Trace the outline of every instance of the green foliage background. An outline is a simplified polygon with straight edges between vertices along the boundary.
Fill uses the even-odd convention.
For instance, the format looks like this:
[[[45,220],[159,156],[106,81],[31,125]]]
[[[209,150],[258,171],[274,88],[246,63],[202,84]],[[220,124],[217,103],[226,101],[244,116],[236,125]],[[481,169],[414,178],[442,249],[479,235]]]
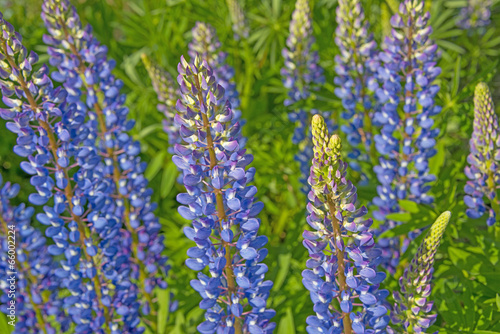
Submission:
[[[301,233],[305,226],[305,195],[300,192],[298,166],[293,157],[297,149],[291,142],[293,126],[288,120],[282,103],[286,94],[281,83],[279,72],[284,63],[281,57],[294,4],[293,0],[245,0],[244,5],[250,28],[249,40],[235,41],[225,0],[73,0],[83,21],[91,24],[99,40],[109,47],[109,54],[119,62],[114,74],[124,81],[131,115],[137,122],[133,135],[142,142],[143,158],[150,163],[146,174],[155,192],[154,198],[159,204],[158,212],[166,238],[166,251],[171,260],[170,289],[180,303],[176,312],[168,313],[169,292],[160,295],[159,302],[162,310],[161,333],[194,333],[203,316],[202,310],[198,309],[199,295],[188,286],[196,274],[184,265],[186,251],[192,243],[183,236],[182,228],[188,223],[178,215],[175,195],[183,189],[175,181],[177,172],[167,152],[167,136],[162,130],[161,115],[156,109],[157,99],[140,59],[141,53],[146,53],[174,74],[180,56],[186,52],[191,30],[197,20],[208,22],[216,28],[224,51],[229,53],[228,61],[236,70],[236,79],[242,99],[243,116],[247,121],[242,133],[249,138],[247,148],[256,156],[253,165],[257,168],[256,182],[259,197],[266,205],[261,215],[263,232],[270,238],[269,255],[265,261],[270,268],[266,278],[275,281],[269,304],[277,311],[277,334],[305,333],[305,318],[312,313],[312,303],[300,280],[307,253],[302,244]],[[408,223],[388,234],[400,235],[416,228],[428,226],[441,211],[450,210],[453,216],[437,256],[433,294],[439,317],[432,329],[445,333],[468,333],[487,334],[500,333],[500,226],[487,228],[485,219],[473,220],[465,218],[463,201],[464,169],[472,126],[472,95],[475,84],[481,80],[489,84],[496,101],[500,104],[499,56],[500,52],[500,12],[497,0],[493,2],[492,24],[483,31],[465,31],[457,28],[455,23],[459,8],[466,5],[466,0],[432,0],[425,3],[431,14],[432,38],[437,41],[442,56],[439,65],[443,70],[439,80],[441,88],[437,104],[444,107],[436,122],[441,131],[438,143],[438,154],[431,160],[431,172],[439,176],[431,191],[436,199],[433,207],[402,201],[401,205],[405,210],[397,219]],[[322,65],[325,69],[327,82],[314,98],[315,106],[338,113],[342,105],[333,93],[334,57],[339,51],[334,42],[336,0],[316,0],[311,2],[316,39]],[[41,61],[47,61],[46,49],[41,42],[45,29],[40,18],[40,0],[0,0],[0,11],[22,33],[26,45],[41,54]],[[5,179],[22,184],[20,200],[27,201],[27,195],[33,190],[26,175],[19,168],[20,158],[11,152],[16,138],[1,123],[0,170]],[[399,4],[397,0],[362,0],[378,43],[390,32],[389,19]],[[377,182],[374,176],[368,186],[358,188],[360,202],[367,205],[375,195]],[[408,261],[418,246],[418,239],[403,256]],[[395,288],[397,281],[390,277],[385,283],[387,288]],[[8,333],[4,318],[0,318],[0,332]]]

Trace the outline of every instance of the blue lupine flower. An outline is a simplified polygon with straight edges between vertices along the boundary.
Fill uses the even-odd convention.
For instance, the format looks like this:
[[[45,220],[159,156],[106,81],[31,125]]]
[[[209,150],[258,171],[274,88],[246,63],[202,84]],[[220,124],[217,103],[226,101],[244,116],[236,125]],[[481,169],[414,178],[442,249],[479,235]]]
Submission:
[[[56,329],[47,320],[51,317],[59,323],[61,331],[65,331],[69,328],[70,320],[62,309],[61,300],[57,298],[59,280],[54,274],[54,266],[51,255],[47,251],[46,241],[41,232],[31,227],[31,221],[34,211],[33,207],[28,207],[23,203],[17,206],[11,205],[10,200],[18,194],[20,187],[6,182],[0,190],[0,243],[1,249],[0,260],[0,310],[7,315],[13,313],[17,318],[13,334],[30,333],[34,330],[48,334],[56,334]],[[11,297],[13,293],[10,289],[11,283],[15,285],[15,298]],[[15,300],[15,305],[11,313],[10,300]],[[2,185],[2,178],[0,174],[0,188]],[[15,276],[15,281],[10,280],[12,275]]]
[[[90,138],[95,143],[87,150],[92,150],[103,162],[102,168],[97,169],[102,179],[100,189],[105,203],[99,204],[100,216],[91,212],[90,217],[97,227],[106,223],[102,219],[107,220],[107,224],[113,226],[114,249],[122,249],[123,253],[117,253],[117,262],[107,268],[118,285],[114,295],[114,306],[121,312],[116,312],[130,328],[122,327],[124,332],[145,330],[137,328],[138,323],[139,307],[143,316],[156,316],[153,300],[155,287],[166,288],[165,277],[169,267],[166,263],[167,259],[162,253],[164,249],[164,236],[160,234],[161,225],[154,213],[157,204],[151,202],[152,192],[144,175],[146,164],[140,160],[140,145],[128,133],[134,125],[134,120],[127,120],[128,108],[124,106],[126,95],[119,93],[124,83],[111,74],[116,62],[107,58],[107,48],[99,43],[93,35],[90,26],[83,28],[75,8],[66,0],[45,0],[42,17],[51,36],[44,36],[45,43],[49,44],[50,63],[58,69],[53,75],[55,80],[62,82],[69,94],[69,98],[88,114]],[[147,323],[155,330],[155,317]],[[135,299],[138,292],[142,305]],[[140,287],[139,293],[135,283]]]
[[[342,125],[341,130],[347,135],[347,139],[350,146],[350,151],[347,157],[350,159],[350,165],[353,170],[361,171],[360,162],[365,161],[375,160],[375,155],[373,143],[372,119],[374,110],[378,107],[370,90],[376,86],[377,54],[376,49],[377,45],[373,38],[373,34],[369,33],[369,25],[365,17],[361,2],[357,0],[339,0],[336,15],[337,24],[335,41],[340,49],[340,54],[335,57],[337,76],[334,81],[337,86],[334,93],[342,100],[343,108],[342,117],[349,121],[348,125]]]
[[[312,90],[317,90],[324,82],[323,70],[319,64],[319,56],[317,51],[311,51],[315,41],[312,29],[312,23],[309,5],[307,0],[297,0],[290,24],[290,33],[286,42],[287,48],[282,49],[282,54],[285,60],[285,67],[281,69],[281,73],[284,85],[288,90],[288,99],[284,102],[286,107],[299,101],[308,99]]]
[[[292,142],[300,147],[295,159],[300,163],[301,177],[301,181],[304,185],[302,189],[306,194],[309,189],[307,182],[309,167],[309,163],[312,157],[312,145],[310,127],[312,115],[320,114],[328,120],[329,130],[334,131],[334,125],[329,112],[323,112],[315,109],[307,108],[304,105],[309,98],[312,91],[317,90],[324,82],[323,70],[319,64],[319,57],[317,52],[312,50],[315,41],[312,29],[312,23],[309,5],[307,0],[297,0],[290,24],[290,33],[286,43],[287,47],[282,50],[283,57],[285,58],[285,67],[281,69],[281,73],[284,86],[288,89],[288,97],[284,102],[285,106],[290,106],[291,110],[288,115],[290,121],[295,123],[295,128]]]
[[[249,32],[248,24],[242,8],[238,0],[226,0],[230,15],[232,23],[232,28],[234,35],[235,40],[239,40],[241,37],[248,38]]]
[[[491,0],[467,0],[467,6],[462,8],[458,16],[457,22],[457,26],[463,29],[470,29],[484,27],[491,23],[491,8],[492,4]]]
[[[498,190],[500,186],[500,139],[498,119],[488,86],[484,83],[480,83],[475,87],[474,104],[474,119],[472,136],[469,142],[470,149],[470,153],[467,159],[469,165],[465,169],[465,173],[469,180],[464,189],[467,195],[464,197],[464,201],[468,208],[466,212],[468,217],[475,219],[488,212],[487,225],[491,226],[497,222],[500,215],[500,193]]]
[[[3,98],[9,108],[2,111],[2,117],[12,121],[6,126],[18,135],[18,145],[14,150],[18,155],[28,158],[20,166],[32,176],[31,181],[37,191],[29,197],[31,203],[37,205],[52,203],[43,207],[44,212],[37,215],[38,222],[48,226],[45,233],[55,243],[47,247],[47,253],[58,258],[58,268],[53,272],[60,280],[60,289],[70,291],[62,301],[62,306],[72,318],[78,333],[96,333],[113,330],[118,326],[127,332],[136,333],[137,317],[133,310],[136,294],[134,286],[128,282],[128,248],[120,247],[124,240],[120,236],[120,221],[105,214],[102,209],[107,203],[106,196],[107,183],[102,174],[105,166],[88,141],[92,141],[92,120],[86,120],[86,110],[72,98],[74,87],[67,85],[66,89],[54,88],[48,76],[48,68],[44,65],[37,73],[32,73],[32,68],[37,60],[36,54],[27,52],[21,42],[21,37],[8,22],[2,21],[2,48],[0,52],[6,64],[2,85]],[[131,306],[129,314],[121,312],[124,306]],[[75,68],[68,63],[68,69]]]
[[[276,312],[266,308],[266,302],[273,282],[263,280],[268,269],[262,262],[268,251],[264,248],[268,237],[258,235],[260,220],[256,217],[263,207],[262,202],[255,201],[256,187],[251,185],[256,168],[246,168],[254,158],[241,147],[240,122],[233,122],[234,115],[229,101],[225,99],[225,89],[218,84],[213,71],[206,61],[197,56],[190,65],[182,56],[178,69],[180,74],[177,79],[183,98],[177,102],[177,113],[175,120],[184,143],[175,145],[174,163],[183,171],[183,183],[187,192],[179,194],[177,198],[181,205],[178,211],[184,218],[192,221],[192,226],[184,229],[185,235],[197,245],[189,249],[186,265],[193,270],[199,271],[197,280],[191,281],[191,286],[203,296],[199,307],[206,310],[205,321],[198,326],[199,333],[272,333],[276,324],[269,322]],[[202,272],[208,265],[210,276]]]
[[[400,277],[399,281],[401,292],[395,291],[393,294],[395,301],[394,309],[392,315],[392,320],[395,325],[403,328],[405,333],[422,333],[434,323],[437,316],[436,314],[430,314],[433,307],[433,301],[429,301],[429,297],[432,289],[431,284],[435,255],[439,246],[445,230],[451,216],[451,212],[447,211],[439,216],[431,227],[418,249],[416,254],[409,265],[405,269],[403,276]],[[388,333],[394,334],[403,332],[400,330],[396,331],[392,328],[388,328]]]
[[[203,59],[207,61],[208,65],[212,68],[214,75],[218,83],[224,88],[225,92],[224,98],[228,100],[231,104],[234,116],[233,123],[240,121],[241,126],[244,124],[241,119],[241,111],[238,109],[240,105],[239,93],[238,93],[234,79],[235,71],[230,65],[226,64],[227,53],[220,51],[221,45],[216,33],[216,30],[209,24],[201,22],[197,22],[192,30],[193,39],[189,44],[189,48],[188,55],[194,59],[198,55]]]
[[[326,124],[321,116],[315,115],[312,121],[312,131],[314,146],[314,155],[310,172],[309,182],[312,188],[308,196],[310,202],[307,207],[309,214],[306,220],[313,230],[306,230],[303,234],[304,239],[303,243],[309,252],[310,257],[306,264],[308,268],[302,272],[304,286],[309,290],[316,315],[307,318],[307,331],[312,334],[321,333],[383,333],[389,321],[385,300],[388,294],[388,290],[379,290],[379,285],[386,277],[385,273],[376,271],[381,252],[374,248],[375,243],[370,229],[372,219],[362,219],[368,210],[364,207],[356,208],[357,195],[355,186],[346,179],[347,165],[341,159],[341,141],[337,135],[329,136]]]
[[[164,69],[150,59],[147,55],[143,54],[142,59],[152,82],[153,87],[160,103],[157,104],[157,109],[164,114],[163,124],[164,126],[164,131],[168,134],[169,142],[168,152],[173,153],[173,148],[176,143],[181,143],[182,139],[180,138],[178,130],[174,123],[174,118],[176,113],[175,106],[179,93],[177,88],[178,86],[170,74]]]
[[[382,63],[378,70],[378,76],[381,87],[376,89],[376,96],[382,104],[382,109],[374,114],[375,122],[382,124],[381,133],[375,136],[376,147],[381,156],[378,165],[374,168],[381,186],[377,188],[378,194],[373,203],[378,206],[378,211],[374,212],[374,218],[385,222],[378,232],[391,228],[400,223],[386,220],[386,215],[400,211],[398,200],[405,199],[418,203],[429,204],[433,203],[433,198],[427,194],[430,189],[429,183],[435,180],[435,176],[429,173],[429,159],[436,154],[436,138],[440,129],[433,128],[434,122],[433,117],[441,112],[441,108],[433,103],[440,86],[432,83],[442,70],[436,66],[437,54],[437,46],[428,38],[433,29],[428,25],[429,13],[423,14],[423,1],[406,0],[399,6],[399,13],[390,18],[393,29],[392,36],[386,38],[384,49],[379,56]],[[390,272],[394,272],[394,268],[398,261],[400,252],[407,246],[407,240],[401,246],[396,239],[381,239],[378,244],[384,251],[385,265]]]

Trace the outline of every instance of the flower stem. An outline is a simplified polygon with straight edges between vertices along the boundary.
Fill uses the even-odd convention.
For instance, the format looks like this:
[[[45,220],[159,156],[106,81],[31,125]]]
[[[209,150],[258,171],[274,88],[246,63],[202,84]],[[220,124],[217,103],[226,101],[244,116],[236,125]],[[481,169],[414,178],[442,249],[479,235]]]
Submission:
[[[337,271],[338,275],[339,285],[339,296],[344,291],[349,290],[346,283],[344,250],[336,246],[335,251],[337,259],[338,267]],[[331,219],[333,235],[335,240],[332,242],[335,246],[337,239],[341,238],[340,226],[339,222],[335,216],[335,205],[330,194],[327,198],[327,204]],[[343,324],[345,334],[353,334],[351,320],[348,313],[342,312]]]

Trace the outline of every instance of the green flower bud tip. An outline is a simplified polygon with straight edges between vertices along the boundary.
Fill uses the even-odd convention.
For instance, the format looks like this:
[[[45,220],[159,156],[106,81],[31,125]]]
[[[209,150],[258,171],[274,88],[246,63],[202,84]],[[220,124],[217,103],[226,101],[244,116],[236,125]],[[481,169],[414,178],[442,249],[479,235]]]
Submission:
[[[451,216],[451,211],[446,211],[439,216],[431,227],[422,243],[421,247],[428,252],[435,252],[439,245]]]

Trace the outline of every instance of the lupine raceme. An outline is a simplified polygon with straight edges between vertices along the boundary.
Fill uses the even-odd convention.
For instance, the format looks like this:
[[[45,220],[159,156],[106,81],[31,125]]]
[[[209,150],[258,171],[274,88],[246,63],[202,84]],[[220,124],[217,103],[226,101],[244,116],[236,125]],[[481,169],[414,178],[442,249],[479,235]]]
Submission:
[[[366,19],[362,5],[359,0],[340,0],[336,12],[337,27],[335,41],[340,49],[340,54],[335,57],[337,77],[335,79],[336,88],[335,93],[342,101],[343,108],[342,117],[348,121],[348,125],[344,125],[340,128],[346,135],[351,149],[347,157],[350,163],[351,168],[361,171],[360,163],[367,163],[371,168],[371,161],[376,161],[376,153],[373,138],[372,120],[374,111],[378,109],[377,102],[374,97],[373,90],[376,86],[377,56],[377,45],[369,29],[369,25]]]
[[[347,165],[341,158],[341,140],[336,134],[330,136],[324,119],[316,114],[312,120],[312,129],[314,152],[309,180],[310,187],[307,222],[313,230],[306,230],[303,234],[304,239],[303,243],[309,252],[310,258],[306,262],[307,269],[302,272],[304,286],[309,290],[316,315],[307,319],[307,331],[312,334],[321,333],[383,333],[389,321],[385,300],[389,292],[378,288],[387,275],[376,270],[381,252],[374,248],[375,244],[370,227],[373,221],[362,217],[368,212],[364,206],[356,207],[357,198],[356,187],[346,177]]]
[[[311,92],[317,90],[324,82],[323,70],[319,63],[319,56],[317,51],[313,51],[314,39],[312,27],[312,20],[308,0],[297,0],[290,24],[289,33],[286,43],[287,47],[282,50],[282,54],[285,60],[285,65],[281,70],[283,84],[288,91],[288,98],[283,102],[290,110],[288,117],[290,121],[296,123],[292,141],[300,148],[295,158],[300,163],[301,180],[304,185],[303,191],[307,193],[308,189],[307,182],[309,163],[312,157],[312,145],[310,133],[310,124],[311,116],[315,114],[322,114],[327,120],[330,130],[333,130],[334,126],[328,112],[321,112],[311,106],[310,100]]]
[[[497,222],[500,216],[500,168],[500,135],[499,130],[498,117],[495,112],[493,101],[488,86],[484,83],[480,83],[475,87],[474,102],[474,113],[473,132],[469,142],[470,152],[467,158],[468,165],[465,169],[465,174],[469,180],[467,182],[464,190],[466,194],[464,200],[468,208],[466,212],[467,216],[471,218],[476,219],[488,212],[487,225],[491,226]]]
[[[379,54],[381,63],[377,75],[381,84],[376,90],[376,95],[382,105],[381,110],[374,113],[374,121],[382,125],[380,133],[374,137],[377,150],[380,154],[379,163],[374,169],[380,184],[377,189],[378,195],[373,202],[379,209],[373,214],[376,219],[384,222],[378,233],[401,223],[386,219],[387,215],[401,211],[397,200],[404,199],[423,204],[431,204],[433,199],[428,193],[430,189],[429,183],[435,180],[435,176],[429,173],[429,159],[436,154],[436,138],[440,130],[433,127],[434,123],[433,117],[441,112],[441,107],[435,105],[435,97],[440,87],[433,82],[442,70],[436,66],[437,46],[428,38],[433,29],[428,24],[430,13],[423,13],[424,3],[420,1],[406,0],[399,6],[399,12],[392,17],[391,24],[393,28],[391,37],[385,38],[384,51]],[[379,239],[379,246],[384,250],[385,266],[393,273],[401,252],[403,252],[408,244],[408,240],[401,241],[394,239]]]
[[[484,27],[489,25],[491,21],[491,6],[492,4],[490,0],[467,0],[467,6],[461,9],[457,20],[457,24],[460,28],[464,29],[479,28]]]
[[[173,148],[176,143],[180,143],[181,141],[178,130],[174,123],[174,118],[176,113],[175,106],[177,100],[178,92],[177,85],[170,74],[163,68],[150,59],[146,54],[142,54],[141,57],[146,68],[159,101],[157,108],[164,116],[163,122],[164,130],[168,135],[169,141],[169,152],[173,154]]]
[[[31,220],[34,213],[33,207],[27,207],[24,203],[14,206],[10,201],[17,196],[20,188],[17,184],[4,183],[0,174],[0,229],[2,233],[0,237],[1,253],[0,258],[0,286],[3,293],[0,297],[2,312],[8,315],[15,314],[18,318],[14,333],[30,333],[35,330],[39,333],[57,333],[57,330],[64,331],[69,327],[69,319],[61,307],[62,300],[56,297],[59,283],[57,278],[54,274],[55,267],[51,256],[47,250],[46,239],[40,231],[31,226]],[[12,292],[10,290],[13,285],[18,287],[20,292],[16,294],[16,306],[12,307],[9,296]],[[59,325],[59,329],[55,327],[46,320],[50,318],[55,319]],[[13,281],[11,275],[15,275],[17,280]]]
[[[241,6],[238,0],[225,0],[228,8],[232,23],[232,29],[234,33],[234,37],[237,41],[241,38],[248,38],[249,34],[249,30],[245,15]]]
[[[255,168],[246,168],[254,158],[239,144],[242,140],[240,122],[233,122],[234,115],[229,100],[225,98],[224,88],[218,84],[214,72],[206,61],[197,56],[191,64],[182,57],[178,67],[179,73],[178,80],[182,97],[177,103],[178,114],[174,117],[184,143],[175,145],[173,161],[183,172],[183,183],[187,191],[178,195],[179,212],[184,218],[192,221],[192,226],[184,229],[185,235],[197,245],[189,249],[186,265],[193,270],[199,271],[197,280],[191,281],[191,285],[201,296],[200,308],[205,309],[205,321],[198,326],[199,333],[271,333],[276,325],[270,321],[275,312],[266,308],[266,302],[273,282],[263,280],[268,269],[262,262],[268,253],[264,247],[268,238],[258,234],[260,222],[256,217],[263,207],[262,202],[255,201],[256,187],[249,184],[255,176]],[[208,267],[210,276],[202,272]]]
[[[37,220],[48,227],[44,234],[54,242],[46,250],[54,257],[62,257],[54,274],[60,282],[59,289],[69,291],[70,295],[62,299],[62,308],[67,310],[78,333],[111,333],[114,327],[120,326],[123,330],[135,333],[138,323],[136,307],[135,287],[128,279],[128,251],[120,237],[119,220],[104,215],[108,185],[104,179],[102,171],[105,166],[86,141],[90,133],[90,127],[85,117],[85,112],[71,102],[65,89],[55,88],[48,76],[48,69],[45,65],[38,71],[33,73],[32,68],[39,59],[34,52],[28,53],[21,40],[20,36],[9,23],[2,20],[2,56],[3,77],[2,88],[3,100],[9,108],[3,110],[2,117],[9,120],[7,128],[18,135],[18,144],[13,150],[28,161],[21,162],[22,169],[32,176],[31,181],[37,192],[30,195],[29,200],[33,205],[43,205],[43,213],[37,214]]]
[[[434,303],[428,299],[432,291],[431,282],[435,257],[442,238],[451,216],[450,212],[446,211],[438,217],[427,233],[410,264],[405,268],[403,276],[399,278],[400,292],[396,291],[393,294],[395,302],[392,318],[397,327],[389,329],[388,333],[424,333],[434,322],[437,315],[430,313]]]
[[[106,166],[102,173],[109,183],[110,200],[106,214],[115,215],[115,219],[123,224],[124,228],[121,232],[130,245],[126,245],[131,258],[130,267],[132,280],[138,285],[142,303],[140,308],[146,322],[154,331],[156,327],[155,318],[154,287],[166,288],[165,276],[169,268],[166,262],[167,258],[162,253],[164,246],[164,236],[159,234],[160,225],[153,212],[157,206],[151,200],[152,190],[147,188],[148,182],[144,175],[146,164],[139,158],[140,144],[132,139],[128,132],[134,126],[134,121],[127,119],[128,108],[124,106],[125,96],[119,92],[124,83],[111,74],[116,62],[107,58],[107,48],[99,43],[94,37],[90,26],[83,28],[75,8],[66,0],[45,0],[42,17],[50,34],[45,37],[45,42],[50,45],[51,64],[58,69],[52,76],[63,84],[69,92],[70,98],[88,114],[93,132],[91,137],[94,141],[93,153],[101,157]]]

